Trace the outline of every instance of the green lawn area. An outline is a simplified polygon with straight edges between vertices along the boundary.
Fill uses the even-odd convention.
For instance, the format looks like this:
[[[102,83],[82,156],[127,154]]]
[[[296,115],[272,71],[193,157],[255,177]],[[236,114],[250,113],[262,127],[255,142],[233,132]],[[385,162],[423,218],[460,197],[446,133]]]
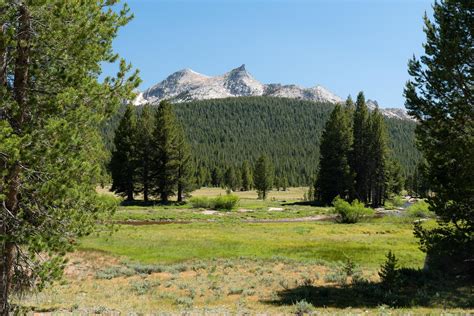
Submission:
[[[379,266],[385,259],[385,255],[390,249],[396,254],[403,266],[420,267],[423,262],[423,254],[418,248],[417,242],[413,235],[411,224],[398,221],[392,221],[374,219],[369,222],[347,225],[330,222],[290,223],[242,223],[216,222],[138,226],[124,225],[111,236],[100,236],[88,237],[81,242],[81,249],[102,251],[115,256],[123,257],[128,260],[146,263],[170,263],[198,259],[252,257],[261,259],[281,257],[305,261],[315,261],[319,260],[333,262],[350,258],[360,265],[373,268]]]

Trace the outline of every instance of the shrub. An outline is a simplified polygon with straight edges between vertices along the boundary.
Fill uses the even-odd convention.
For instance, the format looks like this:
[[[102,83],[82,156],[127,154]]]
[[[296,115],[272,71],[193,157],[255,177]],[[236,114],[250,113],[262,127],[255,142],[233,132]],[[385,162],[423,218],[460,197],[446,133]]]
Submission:
[[[113,266],[100,270],[96,273],[96,278],[99,279],[110,279],[123,276],[131,276],[135,274],[135,271],[127,267],[119,266]]]
[[[403,197],[399,195],[395,195],[392,199],[392,203],[393,203],[395,207],[400,207],[404,205],[405,203],[405,201]]]
[[[335,263],[331,271],[324,276],[324,282],[336,283],[339,285],[344,286],[348,284],[348,278],[351,278],[352,283],[356,283],[362,279],[362,272],[360,268],[351,258],[347,257],[345,262],[339,262]]]
[[[295,303],[295,311],[296,315],[302,315],[310,313],[314,308],[312,304],[303,299]]]
[[[335,213],[339,216],[338,221],[342,223],[355,223],[359,221],[363,216],[373,215],[373,210],[365,207],[363,203],[355,199],[351,204],[344,200],[339,197],[336,197],[333,202],[335,209]]]
[[[210,199],[206,197],[192,197],[189,201],[191,204],[193,208],[212,208],[211,205],[211,199]]]
[[[332,271],[324,276],[324,281],[330,283],[335,283],[339,285],[346,285],[347,283],[347,276],[345,272],[340,269],[335,269],[337,270]]]
[[[242,294],[244,290],[241,288],[230,288],[228,292],[228,295],[237,295]]]
[[[132,291],[136,292],[139,295],[143,295],[149,292],[153,287],[161,285],[159,281],[153,281],[153,282],[146,280],[141,280],[139,281],[135,281],[130,283]]]
[[[221,210],[232,210],[237,204],[239,200],[238,196],[230,194],[229,195],[221,196],[216,197],[213,202],[214,202],[214,209]]]
[[[191,308],[193,305],[193,299],[189,297],[178,297],[175,301],[176,305],[178,305],[183,306],[187,308]]]
[[[429,205],[427,202],[423,200],[419,200],[414,204],[408,207],[406,211],[406,215],[410,217],[419,218],[431,218],[435,217],[435,214],[429,210]]]
[[[189,200],[193,208],[205,208],[219,210],[231,210],[235,208],[239,200],[238,196],[230,194],[227,195],[219,196],[215,198],[199,197],[194,197]]]
[[[395,206],[391,200],[386,200],[384,204],[384,208],[387,210],[391,210],[395,209]]]
[[[403,197],[404,196],[396,195],[395,195],[391,198],[386,200],[384,204],[385,208],[390,210],[393,209],[400,207],[402,207],[405,203],[406,202]]]
[[[166,271],[166,267],[159,265],[146,265],[138,263],[130,263],[126,265],[128,266],[127,267],[135,271],[136,273],[141,274],[148,274],[164,272]]]

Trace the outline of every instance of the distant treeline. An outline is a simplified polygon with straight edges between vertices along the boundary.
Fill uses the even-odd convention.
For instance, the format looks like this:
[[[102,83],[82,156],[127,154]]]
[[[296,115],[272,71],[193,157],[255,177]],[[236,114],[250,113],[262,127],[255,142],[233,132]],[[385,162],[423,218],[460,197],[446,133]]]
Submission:
[[[274,165],[275,179],[285,179],[290,187],[313,184],[317,172],[321,134],[332,110],[335,105],[328,103],[319,103],[292,99],[269,97],[239,97],[233,98],[197,101],[175,104],[174,111],[184,127],[184,131],[192,150],[198,185],[212,185],[212,173],[224,174],[229,167],[239,168],[246,159],[252,166],[262,154],[266,154]],[[399,162],[405,175],[412,175],[420,158],[420,154],[415,146],[414,133],[416,122],[384,117],[389,134],[390,155]],[[104,126],[104,137],[107,145],[111,150],[114,131],[124,111],[122,111]]]

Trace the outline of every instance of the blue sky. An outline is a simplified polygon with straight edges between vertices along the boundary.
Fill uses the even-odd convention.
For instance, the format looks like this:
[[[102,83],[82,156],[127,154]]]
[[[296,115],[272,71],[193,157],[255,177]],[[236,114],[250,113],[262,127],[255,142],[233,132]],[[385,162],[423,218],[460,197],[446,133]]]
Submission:
[[[402,94],[404,85],[408,79],[407,62],[412,55],[420,56],[424,39],[422,16],[426,10],[430,15],[432,1],[418,0],[218,0],[127,0],[136,18],[121,31],[114,45],[116,51],[140,71],[143,82],[140,89],[144,90],[177,70],[188,68],[207,75],[218,75],[243,64],[254,77],[264,83],[296,84],[307,87],[319,84],[344,98],[349,94],[355,96],[358,91],[363,90],[368,98],[378,100],[382,107],[403,107],[404,101]],[[110,72],[113,68],[104,65],[104,73]]]

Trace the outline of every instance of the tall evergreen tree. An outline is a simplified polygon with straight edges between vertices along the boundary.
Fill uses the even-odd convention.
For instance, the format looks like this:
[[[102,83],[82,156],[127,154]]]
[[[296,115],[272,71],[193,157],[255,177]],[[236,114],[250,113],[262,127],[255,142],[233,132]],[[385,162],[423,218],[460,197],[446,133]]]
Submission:
[[[399,195],[405,186],[405,179],[399,162],[393,158],[388,158],[386,161],[386,184],[385,199],[389,198],[391,194],[392,195]]]
[[[221,186],[223,181],[223,176],[222,171],[219,167],[215,167],[212,169],[211,176],[211,185],[214,187],[219,187]]]
[[[153,112],[150,105],[145,105],[142,110],[142,111],[137,120],[135,147],[137,164],[137,181],[140,186],[140,192],[143,192],[144,200],[145,202],[149,201],[150,186],[150,182],[152,175],[151,171],[152,167],[151,167],[153,156],[153,133],[155,126]]]
[[[349,163],[350,153],[352,142],[352,132],[350,128],[350,118],[347,111],[341,105],[337,104],[334,109],[329,119],[323,132],[320,148],[320,152],[319,171],[316,183],[316,189],[319,199],[326,204],[330,204],[336,196],[347,199],[352,189],[353,182]]]
[[[281,179],[281,187],[283,191],[287,191],[288,185],[289,187],[289,182],[287,177],[285,176],[284,175]]]
[[[111,172],[112,180],[112,184],[111,191],[123,196],[129,201],[133,201],[136,188],[137,155],[136,148],[136,119],[134,106],[130,104],[127,108],[116,131],[114,139],[115,150],[113,151],[109,167]]]
[[[257,160],[255,167],[254,176],[254,185],[256,189],[258,194],[258,198],[265,200],[267,197],[268,193],[271,189],[273,185],[274,172],[273,167],[270,161],[267,156],[263,155]]]
[[[210,181],[211,176],[208,169],[201,165],[198,168],[197,167],[195,179],[196,177],[196,184],[198,187],[207,186],[210,184],[211,180]]]
[[[29,287],[43,288],[46,283],[60,277],[65,263],[63,256],[66,251],[72,250],[77,239],[92,232],[97,220],[115,208],[98,197],[95,186],[102,180],[101,164],[107,158],[99,132],[99,127],[123,100],[132,99],[132,89],[138,85],[136,75],[126,78],[129,67],[122,60],[117,78],[98,80],[103,62],[115,62],[118,56],[112,52],[112,41],[119,29],[129,21],[128,11],[112,9],[117,1],[67,1],[59,0],[39,1],[8,0],[0,2],[0,245],[0,315],[9,315],[9,299],[12,292]]]
[[[242,190],[244,191],[248,191],[252,189],[253,185],[253,178],[252,173],[249,162],[246,159],[242,164],[241,170],[242,178]]]
[[[224,183],[227,189],[234,191],[236,191],[238,186],[238,179],[236,173],[236,171],[233,165],[232,165],[228,167],[224,175]]]
[[[155,152],[153,158],[153,162],[152,192],[160,196],[161,202],[168,203],[170,196],[174,196],[178,180],[178,171],[180,164],[178,158],[179,154],[177,140],[178,134],[176,119],[171,104],[167,101],[161,101],[155,116],[155,129],[153,135],[153,145]]]
[[[353,115],[355,110],[355,106],[351,96],[349,95],[346,100],[345,103],[345,107],[346,111],[348,111],[350,117],[352,118]],[[353,121],[351,120],[350,124],[352,129],[352,127]]]
[[[367,140],[369,144],[368,147],[367,163],[368,169],[367,176],[368,195],[372,207],[378,207],[384,204],[384,199],[386,195],[386,182],[388,175],[386,168],[387,168],[387,162],[386,162],[388,153],[387,138],[387,133],[383,117],[378,108],[377,108],[369,114],[369,131]]]
[[[182,126],[177,126],[176,142],[176,146],[177,174],[176,173],[177,180],[177,201],[180,202],[183,200],[184,194],[189,192],[192,190],[194,181],[193,176],[193,168],[191,158],[191,153],[190,148],[186,140]]]
[[[407,83],[405,90],[406,104],[410,114],[418,120],[416,133],[419,146],[427,162],[427,177],[434,194],[428,198],[431,210],[439,216],[439,227],[432,229],[425,229],[418,225],[415,233],[420,238],[422,249],[428,253],[428,265],[437,266],[447,272],[463,271],[465,267],[474,275],[474,150],[474,68],[474,7],[471,1],[453,0],[437,1],[433,6],[433,22],[425,15],[425,32],[427,39],[424,45],[424,54],[419,61],[414,57],[409,63],[409,73],[413,79]]]
[[[368,133],[369,129],[369,115],[363,92],[359,92],[357,98],[353,124],[353,146],[351,163],[351,167],[354,173],[355,177],[354,196],[353,194],[352,199],[357,199],[367,204],[369,196],[368,184],[369,174],[367,157],[369,153],[369,137]]]
[[[412,175],[407,178],[407,189],[409,193],[415,196],[423,198],[427,198],[429,194],[430,188],[427,173],[427,163],[425,159],[422,159],[417,165]]]

